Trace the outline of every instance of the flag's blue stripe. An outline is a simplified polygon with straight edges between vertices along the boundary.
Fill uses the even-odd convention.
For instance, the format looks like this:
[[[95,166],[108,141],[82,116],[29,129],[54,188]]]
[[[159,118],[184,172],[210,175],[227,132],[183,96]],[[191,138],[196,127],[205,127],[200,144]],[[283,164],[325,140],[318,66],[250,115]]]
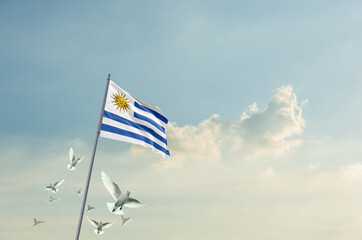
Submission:
[[[144,136],[139,134],[114,127],[106,124],[102,123],[101,128],[102,131],[105,131],[125,136],[131,138],[137,139],[146,143],[150,145],[169,156],[171,156],[170,155],[169,151],[155,142]]]
[[[146,112],[150,113],[160,120],[164,122],[166,124],[168,123],[168,119],[166,117],[159,113],[149,108],[139,104],[136,100],[134,103],[135,107],[136,107]]]
[[[160,125],[153,120],[143,115],[136,112],[134,112],[134,117],[147,122],[151,124],[161,131],[161,132],[165,133],[165,128]]]
[[[134,122],[117,115],[107,111],[104,111],[104,117],[108,118],[123,124],[139,129],[146,132],[150,134],[162,142],[166,145],[167,145],[167,140],[163,137],[158,134],[152,129],[144,125],[140,124]]]

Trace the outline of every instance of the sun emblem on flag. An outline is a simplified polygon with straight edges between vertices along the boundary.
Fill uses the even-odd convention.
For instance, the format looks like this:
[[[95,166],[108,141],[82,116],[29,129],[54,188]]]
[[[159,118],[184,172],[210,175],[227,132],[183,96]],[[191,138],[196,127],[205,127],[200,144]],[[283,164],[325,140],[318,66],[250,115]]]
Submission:
[[[117,93],[113,93],[112,97],[114,100],[112,101],[117,108],[117,110],[123,111],[127,112],[126,111],[130,109],[130,107],[129,100],[127,99],[125,94],[121,93],[121,95],[117,90]]]

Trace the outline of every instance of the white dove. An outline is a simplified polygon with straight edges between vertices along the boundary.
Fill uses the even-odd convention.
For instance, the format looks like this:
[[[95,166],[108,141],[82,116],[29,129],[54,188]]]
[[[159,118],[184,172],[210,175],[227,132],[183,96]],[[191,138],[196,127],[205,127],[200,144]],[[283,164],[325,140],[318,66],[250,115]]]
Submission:
[[[93,231],[97,234],[100,235],[104,233],[103,228],[107,228],[111,227],[114,223],[113,221],[112,223],[106,222],[107,223],[98,222],[94,220],[91,219],[87,216],[88,221],[94,226],[97,228]]]
[[[35,227],[39,224],[41,223],[45,223],[45,221],[43,221],[37,220],[33,215],[33,227]]]
[[[46,185],[46,189],[51,191],[51,192],[55,193],[59,191],[58,187],[66,180],[64,179],[62,180],[57,182],[53,184],[50,183],[47,187]]]
[[[102,176],[102,180],[105,186],[105,187],[114,199],[117,202],[113,203],[107,203],[108,210],[117,215],[122,215],[124,214],[123,209],[122,211],[123,206],[131,208],[136,208],[144,206],[143,204],[142,204],[137,200],[129,197],[130,193],[128,190],[126,193],[122,193],[117,184],[113,182],[112,181],[105,172],[102,171],[101,176]]]
[[[129,217],[125,217],[122,215],[121,214],[122,221],[121,225],[124,226],[127,221],[131,220],[131,218]]]
[[[94,209],[96,208],[90,205],[88,205],[87,208],[87,212],[89,212],[93,209]]]
[[[81,196],[81,187],[80,189],[75,192],[80,196]]]
[[[76,158],[74,152],[72,148],[70,148],[69,152],[69,156],[70,164],[67,165],[68,169],[72,171],[75,170],[75,166],[85,158],[85,156],[84,156],[80,158]]]
[[[49,204],[53,202],[59,201],[61,199],[57,198],[56,198],[51,195],[50,196],[48,202]]]

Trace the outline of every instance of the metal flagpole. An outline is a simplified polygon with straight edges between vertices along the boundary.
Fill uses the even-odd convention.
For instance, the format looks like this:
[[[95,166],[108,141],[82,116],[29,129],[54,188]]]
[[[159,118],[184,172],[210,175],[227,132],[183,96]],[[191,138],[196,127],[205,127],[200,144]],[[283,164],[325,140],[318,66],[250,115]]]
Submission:
[[[102,121],[106,99],[108,91],[110,79],[111,74],[108,74],[107,82],[104,97],[100,116],[97,130],[94,144],[93,149],[88,175],[85,189],[83,199],[78,225],[76,236],[75,240],[79,240],[79,239],[81,228],[84,212],[87,197],[92,171],[94,160],[97,145],[99,136],[100,134],[100,129]]]

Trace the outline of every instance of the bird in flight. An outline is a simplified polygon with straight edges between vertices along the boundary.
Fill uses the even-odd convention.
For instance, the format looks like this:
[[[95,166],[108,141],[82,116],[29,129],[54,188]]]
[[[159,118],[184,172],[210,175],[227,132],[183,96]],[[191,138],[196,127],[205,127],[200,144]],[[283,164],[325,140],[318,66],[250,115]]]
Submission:
[[[121,225],[124,226],[125,226],[126,222],[132,219],[129,217],[125,217],[122,215],[121,214],[122,221]]]
[[[93,231],[97,234],[100,235],[104,233],[103,229],[106,228],[112,227],[111,226],[115,223],[113,222],[109,223],[109,222],[102,223],[101,221],[99,222],[96,221],[91,219],[87,216],[88,221],[95,227],[97,228]]]
[[[46,185],[46,189],[51,191],[51,192],[55,193],[59,191],[58,187],[66,180],[64,179],[62,180],[57,182],[53,184],[50,183],[47,187]]]
[[[33,215],[33,227],[35,227],[39,224],[44,223],[46,222],[44,221],[37,220]]]
[[[122,194],[122,192],[117,184],[112,181],[107,174],[103,171],[102,170],[101,177],[105,187],[107,190],[109,192],[116,202],[114,203],[107,203],[107,206],[110,211],[111,212],[117,215],[122,215],[124,214],[123,209],[122,211],[123,206],[131,208],[138,208],[144,206],[144,204],[142,204],[137,200],[130,197],[129,198],[130,192],[128,191]]]
[[[76,157],[72,148],[70,148],[69,152],[69,156],[70,164],[67,165],[68,169],[72,171],[75,170],[75,166],[85,158],[85,156],[84,156],[80,158],[76,158]]]
[[[78,188],[80,189],[76,191],[76,192],[80,197],[82,193],[81,192],[81,188]]]
[[[94,209],[96,208],[88,204],[87,206],[87,210],[88,214],[92,209]]]
[[[61,199],[57,198],[56,198],[51,195],[50,194],[48,202],[49,204],[53,202],[59,201]]]

